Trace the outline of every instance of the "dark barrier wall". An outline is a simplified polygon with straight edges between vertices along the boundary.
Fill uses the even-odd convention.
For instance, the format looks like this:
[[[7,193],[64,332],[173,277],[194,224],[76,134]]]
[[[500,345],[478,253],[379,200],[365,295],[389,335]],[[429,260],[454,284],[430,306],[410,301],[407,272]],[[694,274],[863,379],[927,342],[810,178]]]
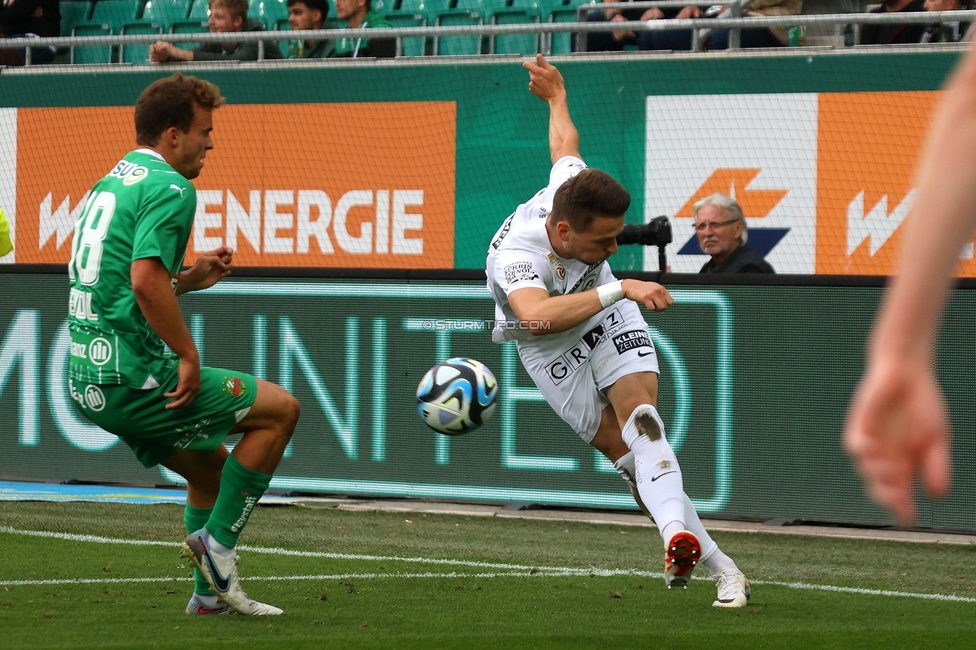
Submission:
[[[300,427],[272,485],[277,488],[313,492],[540,503],[600,507],[634,507],[630,494],[615,472],[548,409],[522,369],[513,346],[494,346],[481,321],[492,317],[492,304],[481,282],[277,279],[237,278],[180,301],[206,365],[239,369],[284,385],[300,399],[303,409]],[[803,519],[868,524],[890,521],[867,500],[839,441],[849,398],[861,370],[864,342],[882,292],[881,287],[704,285],[669,283],[677,304],[664,314],[646,314],[662,366],[661,410],[684,470],[687,491],[704,513],[721,516]],[[67,282],[63,276],[4,273],[0,321],[0,477],[18,479],[116,481],[149,484],[171,483],[174,477],[161,470],[144,470],[114,437],[88,425],[74,412],[65,384],[69,348],[66,322]],[[921,525],[976,531],[972,504],[976,495],[976,417],[971,406],[975,291],[959,290],[953,299],[940,349],[940,367],[955,422],[955,485],[951,498],[936,505],[922,504]],[[500,405],[491,422],[479,431],[453,440],[427,430],[416,413],[415,389],[423,373],[438,360],[459,355],[474,357],[491,366],[501,383]]]

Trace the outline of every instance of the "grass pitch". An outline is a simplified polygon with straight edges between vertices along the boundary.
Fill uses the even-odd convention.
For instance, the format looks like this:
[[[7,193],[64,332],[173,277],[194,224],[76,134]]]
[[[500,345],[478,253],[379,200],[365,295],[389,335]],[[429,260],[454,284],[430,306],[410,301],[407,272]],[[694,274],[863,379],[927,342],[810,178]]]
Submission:
[[[715,538],[754,582],[750,606],[728,612],[710,607],[716,591],[709,580],[695,580],[687,591],[666,591],[661,575],[662,546],[655,531],[611,525],[440,515],[353,512],[319,507],[260,508],[242,538],[241,578],[251,596],[285,609],[282,618],[190,617],[182,612],[192,591],[190,570],[178,553],[182,532],[182,507],[97,504],[0,503],[0,648],[276,648],[618,648],[976,648],[976,553],[972,547],[813,538],[762,534],[716,533]]]

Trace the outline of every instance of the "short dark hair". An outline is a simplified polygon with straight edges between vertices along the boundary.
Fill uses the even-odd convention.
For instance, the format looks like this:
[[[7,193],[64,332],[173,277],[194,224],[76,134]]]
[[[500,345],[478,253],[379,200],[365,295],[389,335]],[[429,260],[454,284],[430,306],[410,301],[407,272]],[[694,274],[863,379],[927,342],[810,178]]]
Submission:
[[[631,198],[627,190],[607,173],[597,169],[587,168],[563,183],[557,190],[554,196],[551,219],[554,224],[563,221],[567,221],[572,230],[579,233],[585,232],[597,217],[616,217],[624,215],[630,206]]]
[[[294,5],[300,3],[305,4],[307,8],[314,11],[316,10],[321,12],[323,22],[327,19],[329,10],[329,4],[328,0],[287,0],[287,7],[290,8]]]
[[[193,121],[195,104],[203,109],[211,111],[225,104],[219,88],[210,82],[191,76],[175,73],[169,77],[155,81],[142,92],[136,103],[135,112],[136,144],[152,146],[157,144],[163,132],[171,127],[175,127],[184,133],[188,131]]]

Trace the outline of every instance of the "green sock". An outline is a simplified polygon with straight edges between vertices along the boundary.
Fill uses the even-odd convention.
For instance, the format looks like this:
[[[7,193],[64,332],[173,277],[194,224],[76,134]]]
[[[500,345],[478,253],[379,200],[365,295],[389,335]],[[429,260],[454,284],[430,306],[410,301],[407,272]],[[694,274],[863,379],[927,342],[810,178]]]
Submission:
[[[227,459],[223,467],[219,492],[214,509],[206,525],[207,530],[216,541],[229,548],[235,547],[239,536],[256,504],[270,484],[272,476],[244,468],[232,454]]]
[[[184,520],[188,533],[192,533],[202,528],[206,525],[214,508],[197,508],[186,504],[184,514]],[[199,595],[215,595],[206,579],[198,569],[194,568],[194,579],[195,583],[194,592]]]

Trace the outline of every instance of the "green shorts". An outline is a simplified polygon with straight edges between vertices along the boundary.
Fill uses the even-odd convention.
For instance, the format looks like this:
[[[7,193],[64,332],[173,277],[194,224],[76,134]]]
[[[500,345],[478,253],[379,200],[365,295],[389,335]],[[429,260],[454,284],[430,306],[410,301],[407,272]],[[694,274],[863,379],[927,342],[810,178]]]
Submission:
[[[78,411],[95,424],[120,438],[131,447],[141,463],[148,468],[159,464],[179,449],[215,451],[242,418],[247,415],[257,396],[257,379],[249,374],[217,368],[201,367],[201,388],[193,402],[181,409],[166,410],[165,406],[173,400],[163,395],[175,389],[177,378],[155,389],[139,390],[122,385],[95,385],[69,378],[70,395]]]

